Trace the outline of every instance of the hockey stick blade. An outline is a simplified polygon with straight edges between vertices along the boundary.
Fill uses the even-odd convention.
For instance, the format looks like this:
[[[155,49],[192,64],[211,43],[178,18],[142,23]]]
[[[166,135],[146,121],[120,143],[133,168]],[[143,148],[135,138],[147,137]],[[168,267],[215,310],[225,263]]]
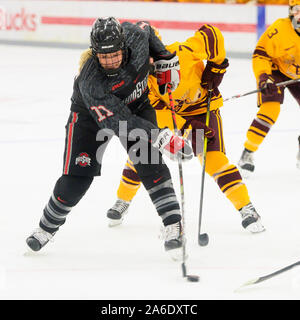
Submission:
[[[285,272],[297,266],[300,266],[300,261],[297,261],[297,262],[276,271],[267,275],[250,280],[246,282],[237,289],[234,291],[237,291],[247,286],[256,284],[267,280]]]
[[[199,282],[199,276],[195,275],[187,275],[186,277],[189,282]]]
[[[182,266],[183,277],[187,279],[187,281],[192,282],[199,282],[199,276],[195,275],[187,275],[185,263],[183,261]]]
[[[202,233],[204,234],[199,234],[198,239],[198,243],[200,246],[204,246],[208,245],[209,239],[209,237],[207,233]]]

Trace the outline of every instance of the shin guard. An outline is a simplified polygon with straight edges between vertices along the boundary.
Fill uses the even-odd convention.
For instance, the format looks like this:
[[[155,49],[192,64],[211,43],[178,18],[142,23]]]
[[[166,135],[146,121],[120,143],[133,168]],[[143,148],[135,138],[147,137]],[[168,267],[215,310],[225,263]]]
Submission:
[[[57,231],[60,226],[64,224],[67,216],[71,210],[73,206],[75,206],[85,194],[93,180],[93,178],[91,177],[75,176],[63,175],[58,180],[55,186],[53,193],[43,211],[43,214],[40,220],[40,227],[44,230],[48,232],[53,233]]]
[[[238,210],[250,202],[247,188],[243,182],[239,171],[235,165],[229,163],[229,160],[223,152],[213,151],[207,153],[206,171],[209,175],[213,177],[215,181],[218,185],[220,189],[234,206]]]
[[[137,192],[140,186],[141,182],[141,181],[130,159],[128,159],[125,165],[119,187],[117,193],[117,197],[125,201],[130,201],[133,199]]]
[[[155,207],[165,226],[175,223],[181,220],[180,206],[177,200],[169,170],[166,164],[161,164],[157,165],[137,165],[136,168],[139,175]]]
[[[261,105],[260,109],[255,118],[251,124],[247,132],[247,139],[244,145],[246,149],[253,152],[256,151],[267,135],[273,125],[276,121],[280,112],[280,102],[266,102]]]

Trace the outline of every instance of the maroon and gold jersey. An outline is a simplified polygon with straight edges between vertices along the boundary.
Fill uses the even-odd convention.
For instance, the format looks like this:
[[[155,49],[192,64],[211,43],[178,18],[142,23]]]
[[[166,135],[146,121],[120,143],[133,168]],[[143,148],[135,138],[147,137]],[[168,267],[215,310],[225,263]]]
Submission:
[[[252,61],[254,73],[257,80],[262,73],[271,74],[273,70],[278,70],[283,74],[292,79],[300,78],[300,37],[296,32],[289,18],[277,19],[271,26],[270,25],[260,38],[253,54]]]
[[[173,93],[176,114],[184,117],[198,115],[206,112],[207,100],[207,90],[201,87],[201,79],[204,68],[203,60],[208,60],[220,65],[224,60],[226,55],[223,36],[218,28],[206,24],[196,31],[194,35],[183,42],[176,42],[165,47],[171,52],[175,52],[179,58],[180,64],[181,81],[178,87]],[[148,82],[150,90],[149,100],[156,110],[163,110],[170,109],[168,94],[160,95],[155,77],[150,76]],[[215,90],[211,101],[211,110],[215,110],[223,105],[223,100],[221,95],[218,90]]]

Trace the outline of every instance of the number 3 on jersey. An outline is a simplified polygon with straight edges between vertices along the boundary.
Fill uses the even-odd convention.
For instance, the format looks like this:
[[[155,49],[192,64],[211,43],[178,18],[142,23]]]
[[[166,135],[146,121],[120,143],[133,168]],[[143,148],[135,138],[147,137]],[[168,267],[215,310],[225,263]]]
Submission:
[[[275,28],[273,32],[272,31],[268,33],[268,38],[270,39],[277,34],[278,34],[278,29]]]
[[[95,111],[98,117],[98,122],[100,122],[107,118],[108,117],[112,116],[115,114],[109,110],[105,107],[101,105],[97,106],[96,108],[96,106],[92,106],[90,109],[93,111]],[[105,115],[100,111],[101,109],[105,114]]]

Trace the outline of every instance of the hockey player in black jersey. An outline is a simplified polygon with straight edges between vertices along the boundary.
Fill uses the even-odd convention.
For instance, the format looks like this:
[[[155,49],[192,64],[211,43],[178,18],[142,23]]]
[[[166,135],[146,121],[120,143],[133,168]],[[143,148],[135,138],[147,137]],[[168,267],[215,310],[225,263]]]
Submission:
[[[169,169],[163,161],[161,153],[169,154],[173,158],[192,159],[192,149],[184,139],[173,135],[169,129],[158,129],[155,112],[149,101],[147,84],[149,63],[149,56],[154,59],[158,78],[159,90],[164,93],[168,84],[174,89],[178,86],[180,75],[178,56],[167,51],[148,23],[144,22],[133,24],[126,22],[121,24],[113,17],[108,18],[98,18],[93,25],[90,37],[92,53],[92,57],[87,58],[82,65],[81,69],[74,82],[73,94],[71,100],[71,112],[66,127],[66,135],[64,156],[63,173],[56,183],[49,201],[45,207],[37,229],[26,239],[28,246],[35,251],[39,251],[53,236],[64,223],[71,210],[82,198],[92,183],[94,176],[99,176],[101,169],[101,157],[106,146],[113,134],[117,135],[131,158],[135,141],[127,137],[132,129],[143,129],[146,133],[147,161],[133,163],[156,209],[164,224],[166,237],[164,245],[166,250],[176,249],[182,247],[180,208],[173,187]],[[159,162],[152,164],[150,157],[156,151]],[[99,133],[107,132],[106,139],[98,139]],[[125,129],[120,125],[126,123]]]

